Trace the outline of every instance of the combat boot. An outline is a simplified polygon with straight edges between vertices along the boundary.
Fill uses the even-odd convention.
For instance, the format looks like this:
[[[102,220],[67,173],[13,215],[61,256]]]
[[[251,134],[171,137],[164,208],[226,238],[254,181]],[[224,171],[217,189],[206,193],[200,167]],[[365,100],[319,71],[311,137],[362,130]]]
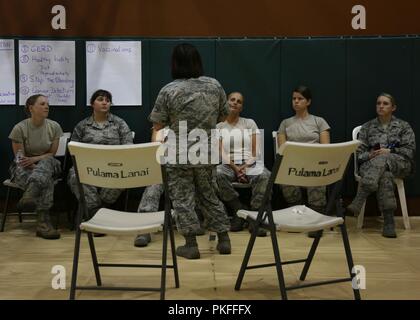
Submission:
[[[231,245],[229,236],[227,232],[223,232],[221,233],[217,233],[218,237],[218,243],[216,248],[219,252],[221,254],[231,254]]]
[[[237,211],[243,208],[244,207],[243,205],[237,197],[236,196],[233,200],[226,202],[226,205],[232,210],[233,214],[233,216],[230,223],[231,224],[230,231],[235,232],[244,230],[243,229],[245,220],[237,216]]]
[[[37,212],[38,215],[36,232],[36,236],[46,239],[56,239],[60,238],[60,234],[52,225],[50,220],[50,216],[48,210],[41,210]]]
[[[384,222],[382,235],[385,237],[390,238],[396,238],[397,236],[395,230],[394,215],[394,211],[392,210],[384,210],[383,213]]]
[[[358,191],[355,198],[353,200],[351,204],[347,206],[347,208],[354,216],[358,216],[359,215],[363,205],[366,201],[366,200],[370,193],[362,187],[359,187]]]
[[[179,256],[189,259],[198,259],[200,258],[200,254],[196,240],[196,236],[195,235],[192,235],[188,236],[184,236],[186,242],[184,246],[181,246],[177,247],[176,251],[176,255]]]
[[[36,210],[36,206],[37,206],[36,200],[39,196],[41,191],[41,189],[36,183],[32,182],[28,184],[28,186],[24,192],[22,197],[19,201],[16,206],[18,212],[33,212]]]
[[[258,229],[257,233],[257,237],[266,237],[267,235],[267,231],[260,226]],[[248,227],[249,233],[252,233],[254,231],[255,227],[255,221],[251,221],[253,222],[250,222]]]
[[[134,246],[139,247],[146,247],[151,241],[151,234],[149,233],[145,234],[141,234],[137,236],[134,242]]]

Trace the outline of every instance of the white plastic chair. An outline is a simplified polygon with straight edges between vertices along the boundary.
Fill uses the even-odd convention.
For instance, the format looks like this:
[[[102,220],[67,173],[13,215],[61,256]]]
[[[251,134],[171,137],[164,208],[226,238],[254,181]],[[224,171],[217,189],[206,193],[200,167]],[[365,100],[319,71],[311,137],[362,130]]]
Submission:
[[[405,229],[411,229],[407,207],[404,183],[403,179],[399,178],[395,178],[394,181],[397,187],[400,203]],[[358,162],[356,152],[354,154],[354,175],[355,179],[358,183],[358,188],[360,187],[360,183],[361,177],[359,174]],[[363,226],[365,209],[366,201],[362,207],[359,215],[357,221],[357,228],[361,229]],[[353,129],[352,134],[352,139],[357,141],[361,126],[358,126]]]
[[[273,148],[275,155],[278,153],[278,132],[276,131],[272,131],[273,144]]]
[[[160,142],[151,143],[126,145],[100,145],[70,142],[68,146],[74,165],[80,196],[80,203],[77,218],[77,223],[70,295],[70,299],[74,299],[76,290],[118,290],[141,291],[159,291],[161,300],[165,298],[166,280],[166,268],[174,268],[175,282],[177,289],[179,285],[179,281],[174,236],[172,228],[170,205],[167,190],[166,172],[157,161]],[[82,216],[87,216],[87,207],[84,192],[83,184],[100,187],[124,189],[141,187],[163,183],[165,191],[165,211],[143,213],[120,211],[102,208],[88,221],[82,222]],[[120,264],[98,263],[92,233],[100,233],[112,235],[135,235],[155,232],[163,229],[162,257],[161,264]],[[103,286],[99,267],[161,268],[161,282],[159,288]],[[81,236],[82,231],[87,233],[95,274],[97,286],[76,286]],[[170,238],[173,265],[167,265],[167,250],[168,234]]]
[[[350,157],[359,144],[358,140],[349,142],[330,144],[312,144],[289,142],[282,144],[276,157],[272,172],[262,204],[258,212],[254,211],[238,210],[238,216],[255,222],[255,227],[251,235],[236,283],[235,290],[239,290],[246,270],[275,266],[282,298],[287,299],[287,290],[348,281],[356,283],[353,269],[354,265],[344,219],[340,217],[326,216],[302,205],[290,207],[282,210],[272,211],[269,196],[274,184],[285,184],[305,187],[335,185],[330,195],[327,207],[336,204],[340,194],[343,176],[347,168]],[[337,226],[340,228],[348,265],[349,277],[319,282],[286,287],[285,284],[282,265],[296,263],[305,263],[300,278],[301,282],[305,279],[321,237],[322,230]],[[286,231],[304,233],[312,231],[318,231],[306,259],[301,259],[283,262],[281,261],[276,231]],[[275,263],[271,263],[249,266],[248,264],[258,231],[261,226],[269,230],[275,259]],[[359,289],[353,287],[354,299],[360,299]]]
[[[5,227],[6,219],[8,215],[8,210],[10,194],[12,189],[18,190],[21,192],[25,191],[20,186],[13,182],[9,178],[3,181],[3,185],[7,188],[6,194],[5,205],[3,213],[3,216],[1,224],[0,232],[3,232]],[[66,161],[66,153],[67,143],[70,138],[71,134],[70,132],[64,132],[62,136],[60,137],[59,141],[59,145],[57,151],[55,155],[56,158],[64,158],[62,167],[64,172]],[[23,220],[22,217],[22,212],[18,212],[19,221],[21,224]],[[54,181],[55,185],[62,181],[62,176]]]

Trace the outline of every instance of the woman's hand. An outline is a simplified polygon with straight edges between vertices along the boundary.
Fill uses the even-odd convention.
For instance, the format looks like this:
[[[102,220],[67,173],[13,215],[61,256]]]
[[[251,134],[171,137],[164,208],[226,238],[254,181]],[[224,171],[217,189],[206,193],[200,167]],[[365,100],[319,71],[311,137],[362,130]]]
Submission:
[[[23,156],[19,162],[19,165],[22,167],[26,168],[33,169],[36,161],[36,157],[28,157],[24,156],[24,158]]]
[[[379,148],[381,149],[371,151],[369,155],[369,159],[371,159],[375,157],[381,155],[388,154],[392,151],[390,149],[386,148]]]
[[[245,164],[238,167],[237,166],[238,170],[236,173],[238,182],[243,183],[248,183],[249,181],[246,175],[246,168],[247,168],[246,164]]]

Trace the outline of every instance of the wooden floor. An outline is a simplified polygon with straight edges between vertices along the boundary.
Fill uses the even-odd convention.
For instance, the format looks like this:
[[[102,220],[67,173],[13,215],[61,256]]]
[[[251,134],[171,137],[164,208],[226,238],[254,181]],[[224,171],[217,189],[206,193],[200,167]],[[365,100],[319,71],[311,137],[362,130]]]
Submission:
[[[13,217],[8,221],[5,232],[0,234],[0,299],[68,299],[74,243],[74,233],[64,228],[61,231],[63,237],[59,240],[45,240],[35,237],[35,223],[29,218],[21,224]],[[397,220],[398,239],[386,239],[381,236],[381,222],[374,218],[367,219],[365,228],[361,231],[355,229],[355,217],[347,220],[355,264],[364,266],[366,270],[366,289],[361,291],[362,299],[420,299],[420,218],[411,218],[412,230],[407,231],[403,229],[402,220]],[[181,288],[175,289],[172,270],[168,270],[168,282],[167,299],[256,299],[273,300],[280,299],[276,276],[274,267],[247,271],[240,291],[235,291],[234,286],[249,236],[247,230],[236,233],[231,233],[232,255],[220,255],[212,248],[207,235],[198,237],[201,259],[197,260],[179,259]],[[104,262],[159,263],[161,254],[162,234],[155,234],[151,244],[145,248],[133,248],[133,238],[109,236],[95,239],[99,260]],[[347,276],[347,268],[340,234],[335,231],[328,231],[321,240],[319,248],[308,274],[307,281],[327,279],[333,277]],[[103,284],[126,285],[157,286],[160,280],[159,269],[141,269],[104,268],[102,274]],[[289,299],[352,299],[353,295],[349,282],[339,284],[289,291]],[[302,234],[280,233],[278,237],[283,260],[304,258],[312,240]],[[159,293],[141,292],[130,292],[78,291],[77,299],[159,299]],[[95,281],[86,236],[82,240],[81,262],[79,268],[79,285],[93,285]],[[269,263],[273,261],[273,255],[269,238],[257,238],[251,263]],[[66,268],[66,290],[53,290],[51,284],[54,275],[50,271],[54,265],[61,265]],[[301,265],[288,265],[284,267],[286,284],[297,284]],[[183,243],[181,238],[177,233],[176,238],[177,245]]]

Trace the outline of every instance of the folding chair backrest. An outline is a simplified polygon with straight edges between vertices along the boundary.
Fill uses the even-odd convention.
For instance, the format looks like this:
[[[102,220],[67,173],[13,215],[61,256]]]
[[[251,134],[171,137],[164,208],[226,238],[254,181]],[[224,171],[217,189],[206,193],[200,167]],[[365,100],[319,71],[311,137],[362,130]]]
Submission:
[[[155,184],[159,184],[163,182],[162,177],[161,165],[157,162],[157,152],[161,143],[157,142],[151,143],[124,145],[100,145],[80,143],[71,141],[68,145],[69,151],[75,161],[75,168],[79,176],[80,183],[99,187],[116,188],[123,189],[141,187]]]
[[[55,157],[61,157],[65,156],[67,147],[67,143],[70,138],[71,134],[70,132],[64,132],[62,136],[60,137],[59,144]]]
[[[358,136],[361,128],[361,126],[358,126],[354,128],[352,132],[352,139],[354,140],[358,140]],[[358,170],[358,164],[356,152],[354,154],[354,174],[356,178],[359,175]]]
[[[287,142],[281,145],[279,152],[282,157],[281,164],[276,176],[275,183],[280,184],[308,187],[329,185],[341,180],[346,169],[350,156],[356,149],[360,142],[358,141],[349,141],[349,142],[329,144],[314,144],[291,142]]]

